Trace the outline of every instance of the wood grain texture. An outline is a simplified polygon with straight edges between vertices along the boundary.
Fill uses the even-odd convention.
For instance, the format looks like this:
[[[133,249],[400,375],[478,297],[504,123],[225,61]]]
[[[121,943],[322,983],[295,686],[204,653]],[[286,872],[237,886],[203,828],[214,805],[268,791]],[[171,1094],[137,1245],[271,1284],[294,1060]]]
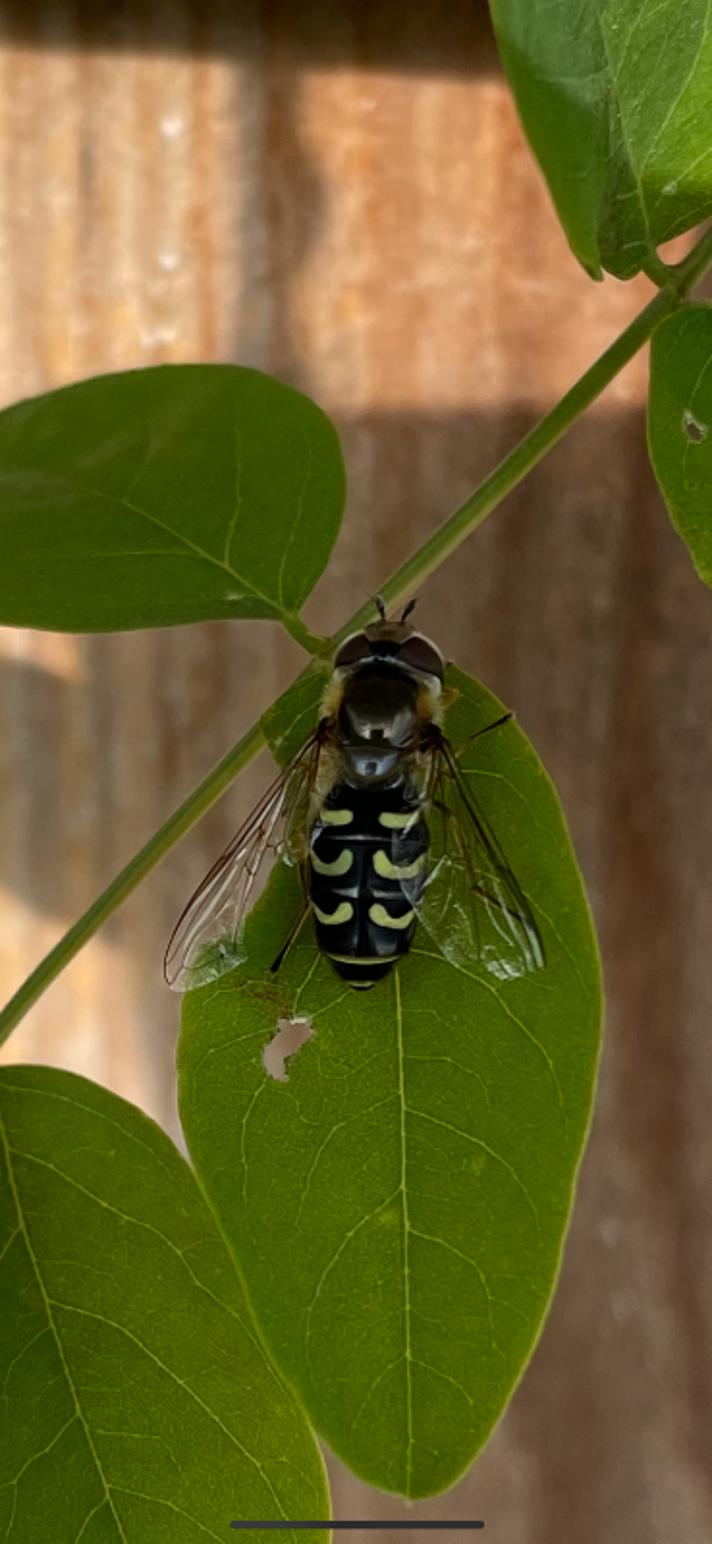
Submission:
[[[334,628],[465,494],[648,298],[648,283],[592,285],[571,259],[499,74],[482,6],[257,3],[34,4],[0,6],[0,393],[3,403],[91,373],[169,360],[231,360],[263,367],[315,394],[344,435],[351,490],[347,520],[330,572],[307,610],[316,629]],[[555,1306],[540,1346],[507,1415],[470,1475],[449,1495],[406,1512],[334,1467],[336,1516],[485,1516],[493,1539],[541,1544],[565,1538],[584,1544],[702,1543],[712,1537],[710,1012],[712,1008],[711,602],[667,522],[645,457],[645,359],[638,359],[471,543],[432,580],[421,600],[420,623],[514,707],[558,783],[596,909],[609,992],[608,1029],[597,1112]],[[0,639],[0,869],[4,995],[300,665],[297,648],[270,626],[225,624],[96,639],[7,632]],[[263,771],[254,768],[49,991],[3,1054],[72,1066],[133,1098],[175,1131],[172,1057],[179,1007],[160,982],[160,949],[180,901],[255,796]]]

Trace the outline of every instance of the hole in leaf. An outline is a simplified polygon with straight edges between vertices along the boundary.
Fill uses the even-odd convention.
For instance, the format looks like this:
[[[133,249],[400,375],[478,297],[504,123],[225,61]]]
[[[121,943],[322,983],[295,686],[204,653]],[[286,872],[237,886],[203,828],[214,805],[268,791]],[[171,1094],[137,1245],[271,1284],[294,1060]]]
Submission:
[[[708,425],[701,423],[687,408],[683,414],[682,425],[683,423],[683,430],[689,440],[694,443],[699,443],[707,438],[708,430]]]
[[[276,1032],[270,1042],[263,1048],[262,1059],[266,1071],[272,1079],[282,1082],[289,1081],[286,1066],[287,1059],[293,1057],[307,1041],[313,1037],[314,1031],[308,1019],[300,1017],[294,1019],[279,1019]]]

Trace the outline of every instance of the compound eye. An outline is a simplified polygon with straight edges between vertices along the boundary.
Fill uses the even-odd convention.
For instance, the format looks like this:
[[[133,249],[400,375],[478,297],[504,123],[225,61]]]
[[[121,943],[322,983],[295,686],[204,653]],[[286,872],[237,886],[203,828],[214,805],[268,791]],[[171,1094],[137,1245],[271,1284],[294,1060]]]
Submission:
[[[398,659],[400,663],[420,672],[432,675],[442,681],[444,671],[443,660],[438,650],[425,638],[419,635],[415,635],[405,641],[398,652]]]
[[[369,641],[364,632],[353,635],[344,642],[335,657],[334,664],[336,668],[350,666],[370,657],[371,651]]]

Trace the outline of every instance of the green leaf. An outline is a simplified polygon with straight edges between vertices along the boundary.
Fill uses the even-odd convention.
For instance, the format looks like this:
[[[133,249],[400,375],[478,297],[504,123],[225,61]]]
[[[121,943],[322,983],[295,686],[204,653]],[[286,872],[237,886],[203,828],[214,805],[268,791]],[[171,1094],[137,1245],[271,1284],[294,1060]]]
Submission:
[[[182,1118],[195,1165],[239,1264],[267,1345],[329,1444],[356,1472],[375,1485],[416,1498],[452,1485],[480,1448],[506,1404],[537,1337],[553,1287],[592,1101],[599,1036],[599,969],[588,909],[554,790],[523,734],[512,722],[478,741],[463,758],[468,777],[538,915],[547,955],[546,969],[505,982],[446,963],[421,931],[398,972],[366,994],[339,981],[305,927],[276,976],[268,970],[300,904],[295,872],[280,865],[247,927],[248,962],[218,983],[187,995],[179,1056]],[[459,671],[449,675],[462,694],[447,722],[457,744],[500,715],[501,703]],[[281,1020],[307,1017],[315,1033],[288,1062],[286,1082],[267,1077],[261,1056]]]
[[[600,277],[602,267],[624,279],[655,262],[656,247],[712,214],[712,138],[709,127],[712,96],[712,20],[707,0],[655,0],[582,0],[573,7],[558,0],[490,0],[502,60],[514,91],[524,127],[545,175],[574,254],[594,277]]]
[[[712,586],[712,305],[688,304],[681,308],[658,327],[652,337],[648,432],[651,460],[672,521],[690,551],[696,569],[706,584]]]
[[[337,434],[327,417],[306,397],[258,372],[229,365],[177,365],[101,377],[21,403],[0,414],[0,530],[3,558],[0,574],[0,623],[62,630],[95,631],[169,625],[211,618],[295,618],[325,566],[340,525],[344,496],[344,472]]]
[[[262,717],[261,724],[266,738],[278,762],[285,766],[301,747],[317,721],[319,704],[331,672],[331,665],[325,659],[314,659],[300,676],[272,705]]]
[[[0,1070],[0,1348],[4,1397],[0,1458],[0,1537],[9,1544],[43,1544],[48,1539],[96,1544],[192,1544],[228,1538],[231,1519],[329,1516],[322,1462],[299,1407],[274,1373],[258,1340],[228,1251],[190,1170],[165,1135],[135,1108],[83,1078],[46,1068],[11,1067]]]

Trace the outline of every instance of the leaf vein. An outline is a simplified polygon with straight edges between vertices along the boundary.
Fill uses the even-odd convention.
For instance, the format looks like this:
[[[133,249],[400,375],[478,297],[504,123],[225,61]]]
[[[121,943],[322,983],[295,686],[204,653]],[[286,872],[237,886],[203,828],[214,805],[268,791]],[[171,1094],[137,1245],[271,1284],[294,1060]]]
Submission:
[[[119,1519],[110,1499],[108,1483],[92,1440],[90,1429],[82,1410],[76,1387],[65,1356],[63,1344],[52,1311],[52,1306],[33,1246],[22,1207],[15,1177],[10,1148],[2,1119],[0,1119],[0,1140],[5,1151],[9,1182],[20,1227],[22,1231],[28,1254],[44,1305],[52,1335],[58,1352],[77,1417],[82,1427],[96,1470],[105,1492],[120,1537],[124,1544],[128,1544]]]
[[[400,1143],[401,1165],[400,1189],[402,1197],[404,1269],[403,1271],[406,1386],[406,1417],[407,1439],[406,1470],[406,1495],[411,1491],[413,1448],[413,1401],[410,1365],[412,1357],[411,1339],[410,1266],[408,1238],[410,1230],[407,1190],[406,1104],[405,1087],[405,1064],[403,1034],[403,1016],[399,973],[396,969],[393,974],[394,982],[398,1060],[398,1089],[400,1112]]]
[[[538,1232],[540,1229],[540,1219],[538,1210],[526,1186],[511,1164],[499,1153],[483,1140],[463,1130],[424,1111],[418,1110],[410,1106],[405,1106],[408,1113],[442,1128],[472,1143],[485,1151],[503,1167],[510,1175],[522,1192],[533,1214]]]
[[[287,611],[284,600],[284,580],[286,565],[304,516],[304,504],[307,490],[311,481],[313,473],[313,454],[311,442],[308,436],[302,430],[302,436],[306,444],[307,454],[305,475],[296,504],[296,517],[291,526],[289,537],[284,547],[278,572],[278,588],[279,604],[283,610]]]
[[[126,1326],[106,1316],[73,1304],[48,1299],[54,1307],[65,1313],[76,1314],[112,1329],[129,1340],[196,1403],[236,1449],[259,1473],[278,1507],[282,1516],[286,1516],[279,1497],[274,1488],[260,1461],[241,1443],[239,1439],[193,1388],[172,1369],[138,1336]]]
[[[294,1222],[295,1229],[299,1227],[304,1204],[310,1191],[312,1179],[320,1158],[333,1137],[337,1133],[355,1122],[368,1116],[383,1105],[389,1102],[395,1097],[394,1093],[389,1093],[375,1103],[346,1117],[329,1128],[316,1150],[312,1161],[306,1174]]]
[[[307,1363],[311,1366],[310,1348],[312,1315],[326,1279],[338,1261],[350,1241],[382,1211],[400,1195],[400,1186],[360,1219],[347,1232],[323,1269],[321,1273],[306,1311],[305,1334],[305,1352]]]
[[[147,1502],[158,1507],[166,1508],[187,1519],[209,1538],[220,1541],[220,1544],[224,1544],[224,1535],[218,1535],[185,1509],[176,1503],[163,1498],[152,1496],[126,1486],[112,1486],[114,1493],[127,1495]]]

